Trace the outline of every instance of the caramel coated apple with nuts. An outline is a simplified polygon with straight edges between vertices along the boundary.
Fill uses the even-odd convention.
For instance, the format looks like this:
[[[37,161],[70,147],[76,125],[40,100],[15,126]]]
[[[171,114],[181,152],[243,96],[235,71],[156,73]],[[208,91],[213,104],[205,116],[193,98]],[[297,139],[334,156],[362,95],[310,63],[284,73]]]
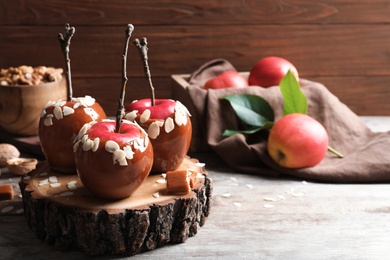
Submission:
[[[192,127],[190,119],[190,115],[186,107],[178,101],[167,99],[156,99],[154,107],[150,99],[142,99],[131,103],[127,106],[125,118],[131,121],[136,121],[148,134],[153,146],[154,154],[153,172],[162,172],[171,171],[177,169],[185,158],[189,148],[192,136]]]
[[[73,91],[70,64],[69,52],[70,41],[75,32],[75,28],[66,23],[65,28],[65,34],[59,34],[59,40],[62,51],[65,57],[66,64],[67,86],[67,100],[49,101],[42,111],[39,126],[39,136],[42,149],[45,156],[50,166],[54,169],[62,172],[71,173],[76,172],[73,150],[73,142],[84,124],[93,121],[100,121],[106,118],[106,114],[100,105],[93,98],[89,96],[74,98],[72,95]]]
[[[142,184],[149,174],[153,163],[153,149],[149,139],[145,131],[138,125],[133,122],[123,120],[120,126],[119,132],[115,132],[116,124],[114,120],[105,120],[101,122],[91,122],[84,125],[81,129],[75,141],[74,148],[78,175],[85,188],[97,197],[105,199],[121,199],[132,195],[135,190]]]
[[[74,98],[70,101],[49,101],[42,112],[39,124],[39,136],[42,150],[48,162],[53,169],[63,172],[72,173],[76,172],[73,150],[73,142],[78,134],[83,125],[92,121],[100,121],[106,118],[106,115],[101,106],[90,96],[86,96],[81,98]]]

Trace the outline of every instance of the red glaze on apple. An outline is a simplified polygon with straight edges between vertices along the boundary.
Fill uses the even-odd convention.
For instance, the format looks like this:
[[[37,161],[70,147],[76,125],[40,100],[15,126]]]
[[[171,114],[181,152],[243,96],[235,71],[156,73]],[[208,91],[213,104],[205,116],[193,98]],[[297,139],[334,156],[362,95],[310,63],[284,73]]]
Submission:
[[[249,75],[248,80],[249,85],[254,86],[260,86],[265,88],[273,86],[278,86],[281,80],[287,73],[290,70],[292,74],[296,77],[297,81],[299,81],[299,76],[298,72],[296,68],[292,63],[285,59],[280,57],[273,56],[269,56],[261,59],[253,66],[251,70]]]
[[[248,83],[246,79],[240,74],[236,71],[226,71],[221,74],[215,77],[208,80],[205,84],[203,88],[206,89],[212,89],[231,88],[243,88],[248,87]]]
[[[289,168],[298,168],[313,167],[322,161],[326,154],[328,146],[328,140],[329,138],[326,130],[317,120],[305,114],[294,113],[284,116],[275,123],[271,130],[268,140],[267,150],[270,156],[278,165]]]
[[[192,127],[190,119],[190,115],[186,107],[179,102],[169,99],[159,99],[155,101],[155,106],[152,106],[150,99],[144,99],[137,101],[135,101],[126,108],[126,113],[125,118],[131,121],[136,121],[148,134],[153,146],[154,154],[154,162],[152,170],[154,172],[164,172],[174,170],[178,168],[187,154],[190,144],[192,136]]]
[[[42,149],[45,156],[49,164],[52,168],[61,172],[70,173],[75,173],[76,171],[73,150],[73,142],[82,126],[86,123],[93,121],[100,121],[106,118],[106,115],[101,106],[90,96],[79,98],[74,98],[70,101],[49,101],[42,112],[39,124],[39,136]]]
[[[133,122],[123,120],[118,134],[115,132],[116,124],[115,120],[104,120],[100,122],[91,122],[86,124],[81,128],[74,145],[75,158],[78,176],[86,189],[99,198],[108,199],[121,199],[132,195],[136,189],[138,189],[149,174],[153,163],[153,149],[149,139],[146,133],[140,126]]]

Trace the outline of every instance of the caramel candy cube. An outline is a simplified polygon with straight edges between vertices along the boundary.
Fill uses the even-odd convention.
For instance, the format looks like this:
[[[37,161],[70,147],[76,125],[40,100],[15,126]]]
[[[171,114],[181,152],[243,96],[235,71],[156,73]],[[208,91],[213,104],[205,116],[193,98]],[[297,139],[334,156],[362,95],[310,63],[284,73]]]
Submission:
[[[194,186],[196,182],[197,173],[195,171],[189,170],[176,170],[172,171],[168,171],[166,174],[167,190],[168,195],[169,194],[184,195],[189,193]]]
[[[14,195],[13,186],[11,185],[0,185],[0,200],[9,200],[13,199]]]

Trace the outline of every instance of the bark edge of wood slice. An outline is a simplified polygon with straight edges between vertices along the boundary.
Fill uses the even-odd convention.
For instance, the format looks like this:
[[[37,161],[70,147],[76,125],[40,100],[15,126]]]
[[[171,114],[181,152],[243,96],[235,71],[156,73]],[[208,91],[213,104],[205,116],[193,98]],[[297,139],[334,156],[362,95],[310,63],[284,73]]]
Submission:
[[[46,161],[39,163],[36,169],[20,179],[19,185],[21,189],[25,214],[28,226],[33,230],[38,238],[45,241],[60,251],[77,249],[87,255],[133,255],[158,248],[167,244],[183,243],[190,237],[194,236],[205,223],[210,212],[213,184],[202,164],[197,159],[186,157],[179,168],[197,170],[200,178],[189,194],[183,195],[171,195],[163,194],[167,184],[159,180],[163,179],[161,174],[151,174],[142,185],[131,197],[117,201],[103,201],[92,196],[82,185],[77,175],[62,174],[51,170]],[[70,189],[70,183],[77,186]]]

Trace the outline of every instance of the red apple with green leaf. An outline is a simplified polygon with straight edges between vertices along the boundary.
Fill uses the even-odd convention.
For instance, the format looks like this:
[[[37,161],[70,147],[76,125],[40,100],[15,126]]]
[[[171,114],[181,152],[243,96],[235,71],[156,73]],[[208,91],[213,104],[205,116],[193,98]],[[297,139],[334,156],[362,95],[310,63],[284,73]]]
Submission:
[[[328,134],[324,127],[316,120],[306,114],[296,113],[292,113],[284,116],[275,123],[271,130],[268,140],[267,149],[270,156],[278,165],[288,168],[299,168],[312,167],[320,163],[327,153],[329,139]]]
[[[42,111],[39,126],[39,135],[41,147],[46,158],[50,166],[54,169],[62,172],[71,173],[75,173],[75,161],[73,151],[73,142],[79,131],[84,124],[93,121],[100,121],[107,117],[101,106],[91,96],[80,97],[76,98],[72,97],[72,88],[70,68],[69,49],[70,41],[75,31],[74,27],[71,27],[67,24],[65,28],[65,37],[60,33],[59,40],[66,60],[67,88],[67,92],[68,96],[66,100],[49,101]]]
[[[226,71],[221,74],[208,80],[203,87],[205,89],[213,89],[232,88],[243,88],[248,87],[248,82],[241,74],[236,71]]]
[[[144,64],[146,76],[147,76],[151,90],[152,97],[151,98],[134,101],[126,107],[126,114],[125,118],[132,121],[136,121],[148,134],[153,146],[154,154],[154,162],[152,172],[164,172],[177,169],[184,159],[187,154],[190,144],[192,136],[192,125],[190,119],[190,115],[186,107],[178,101],[167,99],[154,99],[154,89],[151,80],[150,72],[147,60],[147,41],[145,37],[140,42],[137,38],[134,43],[139,49]]]
[[[248,78],[248,82],[250,86],[260,86],[266,88],[273,86],[278,86],[281,80],[282,80],[289,70],[295,77],[298,82],[299,78],[299,74],[295,66],[289,61],[283,58],[275,56],[269,56],[259,60],[252,68]]]
[[[140,126],[135,123],[123,119],[124,111],[125,88],[127,83],[126,66],[128,43],[131,33],[134,29],[133,25],[129,24],[126,31],[126,38],[123,57],[122,78],[122,85],[121,92],[118,104],[118,110],[116,116],[116,120],[104,120],[100,122],[91,122],[84,125],[81,129],[75,141],[74,148],[77,171],[79,177],[85,188],[91,192],[94,196],[105,199],[121,199],[130,196],[138,189],[149,174],[153,164],[153,149],[147,134]]]

